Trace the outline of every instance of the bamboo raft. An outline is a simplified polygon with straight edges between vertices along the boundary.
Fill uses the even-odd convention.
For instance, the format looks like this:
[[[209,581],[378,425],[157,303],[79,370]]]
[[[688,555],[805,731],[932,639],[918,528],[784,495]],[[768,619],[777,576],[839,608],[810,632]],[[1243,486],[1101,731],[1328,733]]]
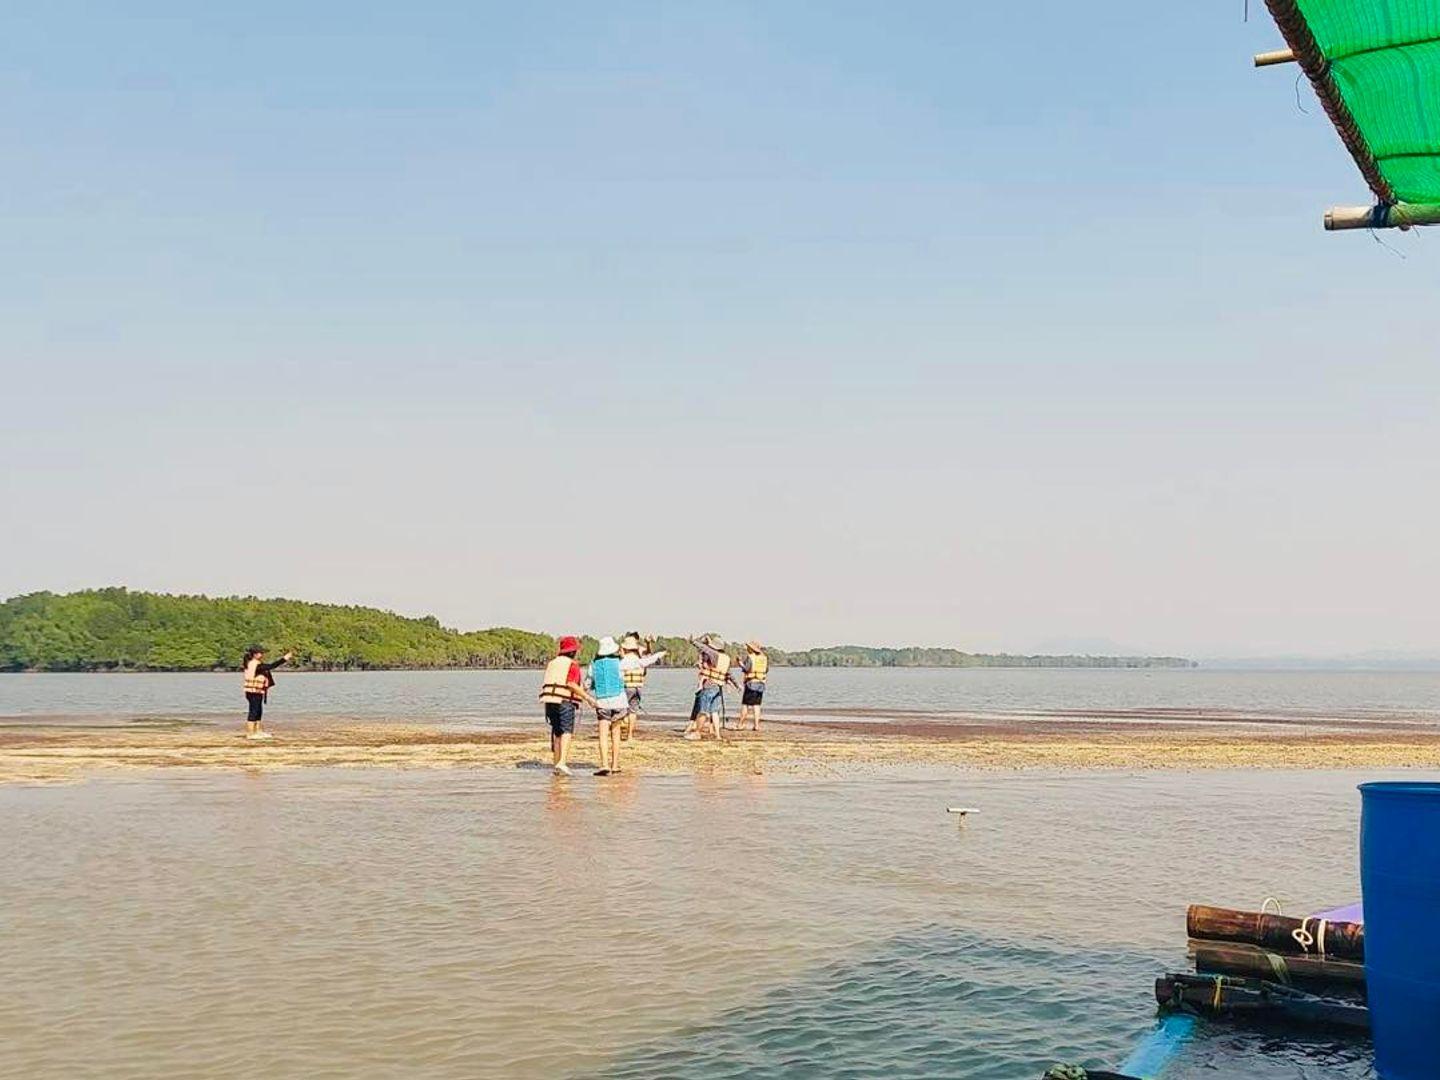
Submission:
[[[1089,1071],[1077,1066],[1056,1066],[1045,1074],[1045,1080],[1135,1080],[1131,1073],[1149,1076],[1180,1051],[1192,1028],[1196,1018],[1279,1024],[1344,1033],[1363,1033],[1369,1030],[1369,1011],[1365,1004],[1364,923],[1319,916],[1293,918],[1276,911],[1251,912],[1193,904],[1187,909],[1186,926],[1195,973],[1169,973],[1155,980],[1154,993],[1163,1021],[1152,1037],[1157,1053],[1138,1053],[1121,1067],[1132,1073]]]

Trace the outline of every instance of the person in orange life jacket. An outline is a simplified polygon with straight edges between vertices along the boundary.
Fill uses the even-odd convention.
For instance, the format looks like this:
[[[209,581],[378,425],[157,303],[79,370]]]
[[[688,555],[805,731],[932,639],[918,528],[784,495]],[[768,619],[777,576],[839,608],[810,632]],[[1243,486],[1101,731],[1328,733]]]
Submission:
[[[730,656],[722,649],[723,643],[717,635],[707,635],[700,640],[690,639],[690,643],[696,647],[698,655],[697,664],[699,682],[692,707],[691,722],[682,736],[691,741],[702,739],[707,728],[717,741],[722,739],[721,724],[724,684],[739,687],[730,671],[732,662]]]
[[[739,660],[739,666],[744,674],[741,712],[736,726],[743,731],[748,716],[751,720],[752,730],[759,733],[761,720],[761,708],[767,680],[769,663],[767,655],[758,641],[752,640],[746,644],[746,655]]]
[[[591,665],[585,684],[595,697],[601,766],[595,771],[595,776],[606,776],[620,772],[620,751],[623,729],[630,711],[620,658],[620,647],[613,637],[607,636],[599,641],[595,660]]]
[[[293,657],[293,653],[287,652],[278,660],[273,663],[265,663],[266,653],[262,646],[255,645],[247,649],[243,661],[243,686],[248,708],[245,738],[253,740],[269,740],[272,736],[262,730],[263,711],[270,687],[276,683],[273,674],[274,669],[289,662]]]
[[[638,632],[632,631],[625,635],[620,643],[621,650],[620,665],[627,698],[629,712],[625,724],[624,740],[628,741],[633,737],[637,714],[643,710],[642,693],[646,679],[648,668],[659,662],[666,654],[665,650],[651,652],[654,642],[653,638],[643,638]]]
[[[584,687],[580,666],[575,659],[580,649],[580,641],[576,637],[566,635],[559,640],[556,657],[550,661],[545,670],[539,697],[544,706],[545,717],[550,727],[553,768],[556,774],[569,776],[568,758],[574,731],[577,705],[582,702],[598,708],[596,701]]]

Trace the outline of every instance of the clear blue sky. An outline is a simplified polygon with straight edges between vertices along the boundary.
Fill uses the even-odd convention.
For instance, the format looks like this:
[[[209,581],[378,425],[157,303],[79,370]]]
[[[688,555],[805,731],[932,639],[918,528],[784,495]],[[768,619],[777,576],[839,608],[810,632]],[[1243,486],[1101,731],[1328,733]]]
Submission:
[[[468,627],[718,629],[793,645],[851,641],[1023,649],[1076,638],[1196,654],[1440,646],[1436,282],[1440,232],[1385,238],[1320,232],[1325,205],[1365,202],[1365,188],[1307,89],[1298,111],[1293,69],[1250,70],[1248,56],[1280,41],[1261,5],[1219,4],[538,3],[280,4],[47,4],[7,15],[0,41],[0,357],[4,405],[0,593],[103,585],[374,603]]]

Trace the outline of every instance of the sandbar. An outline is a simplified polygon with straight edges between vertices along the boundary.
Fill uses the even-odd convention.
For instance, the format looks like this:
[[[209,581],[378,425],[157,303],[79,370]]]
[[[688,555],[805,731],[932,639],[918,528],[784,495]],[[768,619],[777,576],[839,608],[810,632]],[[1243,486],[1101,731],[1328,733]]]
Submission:
[[[818,722],[799,717],[767,722],[761,734],[730,732],[725,742],[689,742],[679,737],[683,717],[648,719],[623,754],[625,771],[640,774],[731,773],[844,773],[902,765],[929,765],[967,769],[1118,770],[1440,768],[1440,729],[1408,718],[1263,718],[1186,712],[1183,716],[1077,716],[929,719],[891,712]],[[549,742],[543,725],[517,719],[515,732],[420,722],[390,723],[337,718],[293,724],[272,723],[273,742],[246,742],[232,721],[182,719],[100,725],[77,718],[48,718],[30,723],[11,717],[0,730],[0,783],[64,783],[129,770],[166,768],[264,770],[307,768],[546,769]],[[593,768],[596,757],[593,723],[581,724],[572,761],[579,776]]]

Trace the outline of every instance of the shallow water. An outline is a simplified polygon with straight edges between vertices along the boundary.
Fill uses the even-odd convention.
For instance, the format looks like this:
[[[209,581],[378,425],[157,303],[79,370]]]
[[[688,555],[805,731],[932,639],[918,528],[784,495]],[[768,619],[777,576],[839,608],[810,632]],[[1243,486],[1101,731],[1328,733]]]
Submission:
[[[766,707],[773,716],[800,715],[807,719],[847,716],[858,710],[912,710],[938,718],[958,716],[1025,717],[1194,711],[1264,717],[1411,719],[1423,723],[1440,723],[1440,673],[1270,672],[1192,670],[878,669],[775,669]],[[291,673],[281,671],[268,712],[276,722],[302,722],[313,717],[433,721],[473,727],[510,727],[533,720],[539,673],[524,671]],[[88,717],[107,723],[146,717],[232,718],[244,712],[238,674],[63,674],[0,675],[0,717]],[[658,714],[687,712],[695,680],[689,671],[662,670],[652,673],[646,692],[647,707]]]
[[[900,768],[846,779],[671,777],[555,780],[542,771],[217,773],[177,771],[65,787],[0,789],[8,856],[0,866],[0,919],[6,927],[6,993],[0,996],[0,1076],[628,1077],[871,1076],[1037,1077],[1055,1059],[1114,1066],[1153,1024],[1152,979],[1185,963],[1184,905],[1194,900],[1249,907],[1276,893],[1298,912],[1356,897],[1357,774],[980,775]],[[1364,1044],[1301,1043],[1207,1026],[1169,1077],[1369,1077]],[[944,808],[958,803],[980,808],[963,828]]]

